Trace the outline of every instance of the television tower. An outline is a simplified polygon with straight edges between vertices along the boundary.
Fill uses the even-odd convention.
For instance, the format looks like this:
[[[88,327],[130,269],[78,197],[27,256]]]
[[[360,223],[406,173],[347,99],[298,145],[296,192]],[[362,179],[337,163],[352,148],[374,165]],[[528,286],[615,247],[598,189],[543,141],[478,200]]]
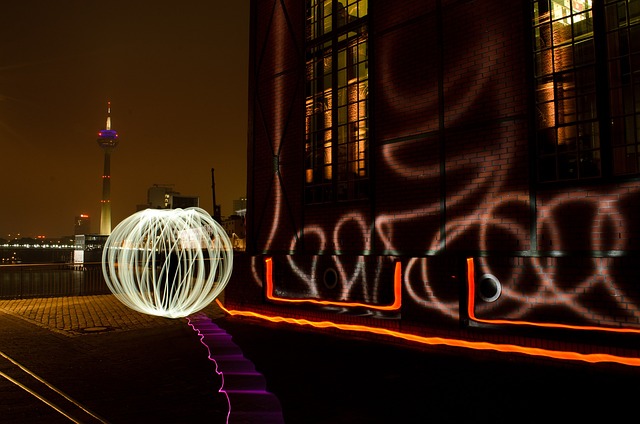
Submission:
[[[101,205],[100,234],[105,235],[111,234],[111,214],[110,191],[110,159],[111,153],[118,143],[118,135],[117,131],[111,129],[111,113],[110,102],[108,102],[106,125],[105,129],[98,132],[98,137],[97,142],[104,151],[103,189]]]

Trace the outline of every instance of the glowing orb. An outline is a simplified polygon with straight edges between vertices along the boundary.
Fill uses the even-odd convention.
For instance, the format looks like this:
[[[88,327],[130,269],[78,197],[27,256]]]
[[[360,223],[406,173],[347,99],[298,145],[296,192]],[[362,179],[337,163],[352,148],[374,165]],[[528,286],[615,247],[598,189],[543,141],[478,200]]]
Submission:
[[[147,209],[131,215],[115,227],[105,244],[102,257],[103,275],[110,290],[122,303],[134,310],[152,315],[174,318],[185,317],[204,308],[218,296],[227,284],[233,267],[233,255],[232,244],[223,228],[205,211],[199,208],[165,210]]]

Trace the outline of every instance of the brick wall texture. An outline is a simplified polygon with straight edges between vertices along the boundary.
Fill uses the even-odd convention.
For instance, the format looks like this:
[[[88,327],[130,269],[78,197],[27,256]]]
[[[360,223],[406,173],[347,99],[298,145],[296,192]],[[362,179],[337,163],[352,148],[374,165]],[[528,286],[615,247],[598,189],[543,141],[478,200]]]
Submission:
[[[358,320],[353,310],[338,307],[319,309],[311,303],[285,305],[264,300],[264,257],[274,257],[274,288],[283,297],[362,302],[380,306],[392,301],[393,264],[402,263],[402,307],[374,324],[432,334],[436,332],[463,338],[494,338],[525,343],[517,325],[507,326],[498,335],[470,332],[465,309],[467,287],[466,258],[474,258],[475,276],[492,275],[501,283],[501,296],[493,302],[476,299],[476,315],[482,319],[564,324],[591,327],[640,329],[640,275],[637,258],[640,240],[640,182],[632,179],[586,185],[543,186],[536,183],[532,143],[534,108],[528,2],[432,0],[371,1],[368,21],[370,97],[369,139],[370,195],[368,199],[312,205],[304,205],[305,67],[305,1],[253,1],[250,101],[248,248],[243,264],[248,268],[233,278],[226,302],[301,317]],[[527,334],[532,338],[550,339],[553,346],[562,346],[562,338],[546,327]],[[324,280],[327,269],[335,271],[337,285]],[[589,345],[588,338],[576,338],[581,345]]]

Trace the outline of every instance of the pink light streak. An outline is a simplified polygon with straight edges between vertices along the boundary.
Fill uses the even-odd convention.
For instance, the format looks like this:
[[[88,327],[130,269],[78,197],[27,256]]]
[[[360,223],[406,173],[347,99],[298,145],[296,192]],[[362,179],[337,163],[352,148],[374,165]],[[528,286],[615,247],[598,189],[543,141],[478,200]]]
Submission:
[[[218,392],[225,395],[228,405],[228,411],[225,422],[258,422],[266,424],[283,424],[281,405],[277,397],[266,390],[266,380],[255,368],[252,362],[245,358],[240,348],[231,340],[231,336],[218,326],[203,313],[199,313],[187,318],[188,323],[200,338],[200,342],[208,349],[208,359],[214,363],[216,372],[221,378],[222,382]]]
[[[204,340],[204,336],[201,332],[199,328],[197,328],[193,322],[192,317],[186,317],[188,325],[196,332],[199,338],[202,345],[207,349],[208,359],[213,362],[215,367],[215,371],[221,378],[221,385],[217,392],[224,394],[227,400],[228,407],[228,411],[226,417],[226,422],[229,423],[229,419],[231,412],[231,402],[229,396],[227,392],[224,388],[224,373],[219,370],[218,364],[214,357],[212,356],[210,347],[208,345]],[[202,317],[200,313],[194,317],[201,321],[202,321]]]

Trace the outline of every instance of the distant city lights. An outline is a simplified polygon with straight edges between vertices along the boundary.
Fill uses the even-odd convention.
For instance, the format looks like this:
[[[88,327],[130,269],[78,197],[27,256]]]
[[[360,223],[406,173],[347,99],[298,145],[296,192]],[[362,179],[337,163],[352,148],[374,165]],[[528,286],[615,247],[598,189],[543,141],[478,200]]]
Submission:
[[[0,247],[5,248],[23,248],[32,249],[30,248],[39,249],[45,249],[49,248],[58,249],[74,249],[75,245],[62,244],[61,245],[59,241],[57,244],[52,243],[36,244],[31,244],[25,243],[21,244],[9,243],[0,244]]]

